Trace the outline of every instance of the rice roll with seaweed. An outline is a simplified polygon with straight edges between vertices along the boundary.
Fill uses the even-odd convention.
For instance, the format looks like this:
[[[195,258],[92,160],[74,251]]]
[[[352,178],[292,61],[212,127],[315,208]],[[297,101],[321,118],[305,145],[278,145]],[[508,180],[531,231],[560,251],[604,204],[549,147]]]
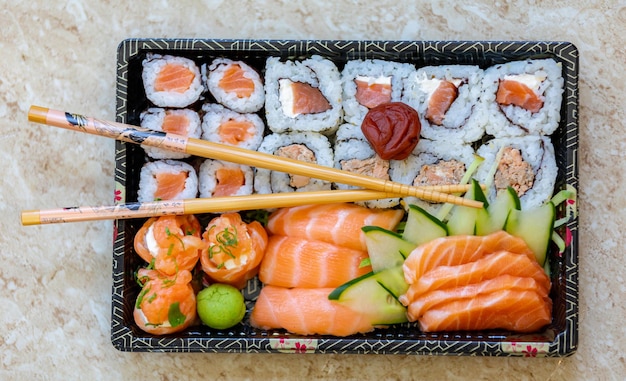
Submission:
[[[287,61],[281,62],[278,57],[271,57],[266,60],[265,82],[266,96],[265,110],[267,123],[271,131],[279,133],[294,131],[308,131],[329,134],[333,133],[339,125],[342,115],[342,91],[339,70],[331,60],[314,55],[310,58],[300,61]]]
[[[476,179],[487,186],[486,194],[490,202],[494,201],[497,193],[510,186],[518,193],[522,209],[533,208],[541,205],[553,195],[558,170],[555,157],[553,144],[548,137],[532,135],[522,137],[510,138],[497,138],[489,141],[477,149],[477,154],[486,159],[476,174]]]
[[[254,68],[242,61],[237,61],[225,58],[216,58],[207,68],[206,64],[202,66],[203,77],[208,90],[218,102],[228,108],[241,113],[251,113],[259,111],[264,106],[265,94],[262,78]]]
[[[424,138],[432,140],[455,140],[465,143],[469,143],[479,140],[484,134],[487,116],[481,107],[480,98],[482,87],[483,70],[477,66],[469,65],[444,65],[440,66],[429,66],[421,68],[411,74],[405,81],[405,87],[402,100],[418,111],[422,127],[421,134]]]
[[[202,138],[209,141],[238,147],[252,150],[256,150],[262,142],[265,126],[262,120],[257,114],[251,113],[239,113],[217,104],[205,104],[202,108],[204,114],[202,120]]]
[[[199,196],[205,198],[227,196],[251,195],[253,191],[253,183],[254,175],[253,170],[250,166],[210,159],[205,159],[198,170],[199,188]]]
[[[187,58],[168,55],[153,54],[149,53],[143,61],[142,78],[146,96],[154,105],[161,107],[172,107],[181,108],[186,107],[198,101],[204,89],[201,79],[201,74],[199,68],[193,60]]]
[[[189,109],[176,109],[150,108],[140,114],[140,126],[149,129],[194,138],[200,138],[201,134],[201,123],[199,115],[196,111]],[[148,146],[141,144],[142,147],[148,156],[154,159],[180,159],[189,157],[191,155],[181,152],[175,152],[152,146]]]
[[[484,89],[482,99],[491,123],[487,127],[486,132],[496,137],[502,137],[521,136],[531,134],[550,135],[558,128],[564,83],[561,70],[561,64],[552,59],[516,61],[493,66],[485,70]]]
[[[258,151],[284,157],[329,167],[333,167],[333,152],[328,138],[324,135],[312,132],[299,132],[297,133],[274,133],[265,137]],[[264,194],[285,192],[304,191],[331,190],[331,183],[323,180],[260,168],[256,168],[254,183],[255,192]]]
[[[139,181],[138,202],[149,202],[157,200],[174,200],[194,198],[197,196],[198,188],[198,178],[195,169],[187,163],[180,160],[159,160],[145,163],[141,168]]]

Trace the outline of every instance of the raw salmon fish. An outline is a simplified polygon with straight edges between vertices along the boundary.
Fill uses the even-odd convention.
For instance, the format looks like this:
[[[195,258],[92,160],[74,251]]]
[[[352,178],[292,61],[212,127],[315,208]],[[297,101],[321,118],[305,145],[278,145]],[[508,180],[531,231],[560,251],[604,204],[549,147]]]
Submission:
[[[377,82],[371,83],[367,80],[362,80],[358,78],[354,81],[357,87],[355,97],[358,103],[368,108],[373,108],[381,104],[391,102],[392,92],[391,81],[380,83]]]
[[[366,251],[365,236],[361,229],[365,225],[379,226],[388,230],[393,230],[403,217],[404,211],[400,209],[371,209],[351,203],[339,203],[335,204],[309,205],[280,209],[270,215],[267,226],[267,230],[271,234],[283,235],[327,242],[357,250]]]
[[[180,135],[186,135],[189,127],[190,122],[187,116],[183,114],[179,113],[173,113],[169,111],[166,111],[161,128],[164,132],[177,134]]]
[[[502,105],[514,105],[525,109],[533,113],[538,112],[543,106],[543,102],[536,92],[525,84],[519,81],[513,80],[501,80],[496,95],[496,102]]]
[[[154,198],[158,200],[169,200],[173,199],[185,189],[186,181],[188,177],[188,172],[183,171],[176,173],[160,172],[155,175],[156,183],[157,187],[154,193]]]
[[[251,96],[255,89],[254,81],[252,79],[245,77],[245,70],[243,70],[239,64],[232,64],[223,72],[223,77],[219,80],[218,85],[226,92],[236,94],[238,98],[246,98]]]
[[[159,72],[156,77],[154,84],[154,90],[159,91],[176,92],[183,93],[189,89],[195,77],[195,73],[182,64],[174,63],[167,63]]]
[[[303,114],[310,114],[321,113],[331,109],[331,105],[325,97],[319,88],[313,86],[307,83],[301,82],[293,82],[284,78],[283,83],[285,90],[280,93],[292,92],[289,98],[293,102],[290,106],[289,115],[297,116]]]
[[[321,241],[309,240],[301,238],[275,235],[271,235],[259,272],[259,280],[266,285],[271,285],[285,287],[320,288],[337,287],[353,279],[371,271],[371,266],[359,266],[368,256],[367,252],[348,248]]]
[[[217,181],[213,196],[217,197],[222,196],[228,196],[236,194],[239,189],[245,184],[245,175],[239,167],[221,167],[215,173],[215,177]]]
[[[429,99],[428,106],[425,117],[431,123],[437,125],[442,125],[446,113],[458,96],[458,88],[451,82],[442,80],[437,88]]]
[[[237,146],[251,138],[255,132],[255,128],[252,122],[245,120],[238,120],[230,119],[219,126],[217,130],[222,142]]]
[[[265,330],[272,329],[284,329],[292,333],[302,335],[310,335],[317,334],[322,335],[345,336],[373,331],[374,327],[367,317],[338,302],[329,300],[328,296],[334,288],[286,288],[267,285],[262,288],[250,317],[250,324],[254,327]]]

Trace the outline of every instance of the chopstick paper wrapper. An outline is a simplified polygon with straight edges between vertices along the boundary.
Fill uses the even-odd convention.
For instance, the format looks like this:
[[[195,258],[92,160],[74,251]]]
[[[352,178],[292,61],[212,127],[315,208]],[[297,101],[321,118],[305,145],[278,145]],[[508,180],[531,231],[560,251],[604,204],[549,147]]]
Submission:
[[[379,191],[400,196],[411,196],[434,202],[449,203],[479,208],[483,206],[480,202],[445,193],[384,180],[324,166],[276,156],[259,152],[169,133],[160,132],[116,122],[106,121],[57,110],[50,109],[38,106],[31,106],[28,115],[30,121],[111,138],[121,141],[163,148],[172,151],[185,153],[201,157],[227,161],[240,164],[315,178]]]

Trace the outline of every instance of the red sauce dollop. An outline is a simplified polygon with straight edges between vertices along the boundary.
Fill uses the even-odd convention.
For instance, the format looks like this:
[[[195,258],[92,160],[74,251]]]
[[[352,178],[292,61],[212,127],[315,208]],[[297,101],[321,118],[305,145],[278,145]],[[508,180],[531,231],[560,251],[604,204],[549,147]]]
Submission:
[[[403,160],[407,158],[418,143],[421,129],[421,124],[416,110],[404,103],[400,102],[391,102],[380,105],[369,110],[364,119],[361,126],[361,130],[377,154],[384,160]]]

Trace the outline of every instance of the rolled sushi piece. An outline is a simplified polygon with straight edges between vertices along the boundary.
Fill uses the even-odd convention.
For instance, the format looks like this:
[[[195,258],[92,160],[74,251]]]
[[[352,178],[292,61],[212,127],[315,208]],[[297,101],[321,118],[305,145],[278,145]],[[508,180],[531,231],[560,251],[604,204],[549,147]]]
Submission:
[[[278,57],[271,57],[266,60],[265,85],[266,94],[265,109],[267,124],[271,131],[276,133],[293,132],[315,132],[330,135],[337,129],[342,117],[342,90],[339,70],[333,62],[320,56],[313,56],[301,61],[289,61],[281,62]]]
[[[254,173],[252,167],[218,160],[205,159],[198,170],[199,188],[199,196],[205,198],[227,196],[251,195],[253,191],[253,187]]]
[[[238,147],[253,150],[257,150],[262,141],[265,128],[263,121],[257,114],[251,113],[240,113],[236,112],[217,104],[205,104],[201,107],[204,114],[202,118],[202,138],[209,141]]]
[[[391,161],[382,159],[374,150],[363,134],[359,126],[347,123],[341,125],[336,133],[334,164],[335,168],[341,169],[351,172],[379,178],[383,180],[390,180],[390,166]],[[393,207],[399,204],[400,198],[386,198],[388,199],[370,200],[361,202],[357,202],[357,204],[371,208],[388,208]],[[335,188],[343,190],[350,189],[356,189],[357,187],[339,183],[335,183]]]
[[[541,205],[552,197],[558,172],[558,168],[556,163],[553,144],[547,136],[529,135],[524,137],[508,138],[495,138],[478,147],[477,154],[486,159],[476,173],[476,179],[487,186],[486,194],[489,202],[494,201],[497,194],[509,186],[513,187],[520,198],[522,210],[533,208]]]
[[[482,101],[487,111],[490,122],[485,129],[487,133],[497,138],[502,137],[521,136],[529,134],[550,135],[558,128],[564,83],[561,64],[552,59],[517,61],[493,66],[485,70],[484,82],[484,92],[482,96]]]
[[[471,143],[483,138],[487,116],[480,102],[480,98],[482,91],[482,81],[484,73],[478,66],[468,65],[443,65],[441,66],[429,66],[420,68],[411,74],[405,81],[402,101],[417,110],[420,116],[421,128],[421,137],[432,140],[453,140],[465,143]]]
[[[176,109],[150,108],[140,114],[140,126],[148,129],[170,133],[193,138],[200,138],[202,131],[200,117],[196,111],[189,109]],[[189,157],[191,155],[181,152],[174,152],[156,147],[143,145],[141,145],[148,156],[154,159],[181,159]]]
[[[143,61],[142,78],[146,96],[153,104],[159,107],[172,107],[181,108],[186,107],[198,101],[204,89],[202,83],[200,70],[194,61],[187,58],[168,55],[152,54],[148,54]]]
[[[458,144],[454,142],[436,141],[421,138],[416,147],[406,160],[391,161],[390,177],[392,181],[417,186],[446,185],[459,184],[468,169],[475,159],[475,153],[470,144]],[[433,203],[413,197],[407,197],[403,199],[405,208],[411,204],[415,204],[435,216],[443,204],[439,203]]]
[[[368,111],[372,108],[384,103],[400,101],[402,96],[404,80],[416,69],[410,64],[374,59],[368,60],[352,60],[348,61],[341,72],[343,93],[343,99],[344,121],[354,124],[360,125]]]
[[[265,97],[265,93],[262,79],[260,75],[254,68],[242,61],[237,61],[225,58],[217,58],[212,61],[210,65],[202,65],[202,73],[208,90],[213,96],[217,102],[232,110],[242,113],[251,113],[259,111],[264,105]]]
[[[265,137],[258,151],[275,155],[303,161],[329,167],[333,167],[333,152],[328,138],[324,135],[312,132],[298,132],[294,133],[273,133]],[[285,192],[331,190],[331,183],[323,180],[271,170],[256,168],[254,183],[254,188],[257,193],[265,194]]]
[[[166,159],[148,162],[142,166],[140,173],[138,196],[138,202],[147,202],[163,200],[174,200],[196,198],[198,191],[198,178],[195,169],[189,164],[183,161]]]

